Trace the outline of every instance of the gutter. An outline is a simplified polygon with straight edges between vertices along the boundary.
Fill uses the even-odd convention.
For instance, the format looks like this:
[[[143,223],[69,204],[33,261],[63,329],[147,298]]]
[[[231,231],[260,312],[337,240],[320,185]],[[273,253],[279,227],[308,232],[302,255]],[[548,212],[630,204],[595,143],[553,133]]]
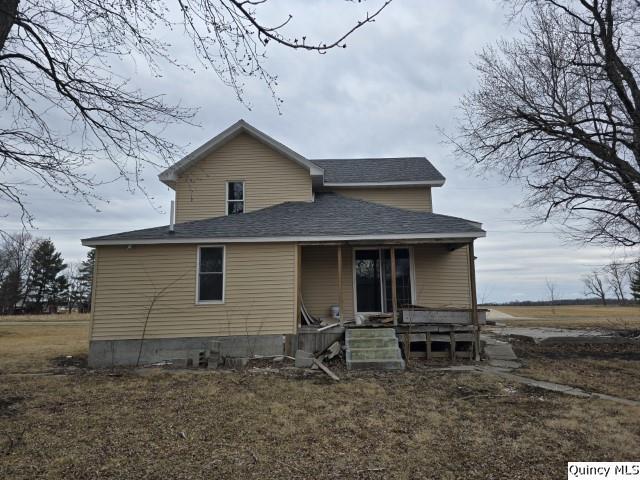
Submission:
[[[173,244],[196,244],[219,243],[270,243],[303,242],[340,242],[363,241],[398,240],[437,240],[445,242],[449,240],[459,240],[464,239],[469,240],[486,237],[486,232],[450,233],[418,234],[389,234],[367,235],[321,236],[240,237],[201,237],[179,238],[141,239],[82,239],[82,245],[90,247],[116,245],[150,245]]]

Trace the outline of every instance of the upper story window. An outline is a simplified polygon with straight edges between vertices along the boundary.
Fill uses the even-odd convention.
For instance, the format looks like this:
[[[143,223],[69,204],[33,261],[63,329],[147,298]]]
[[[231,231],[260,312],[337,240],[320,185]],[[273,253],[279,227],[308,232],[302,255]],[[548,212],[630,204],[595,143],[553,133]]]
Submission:
[[[229,215],[243,213],[244,211],[244,182],[238,181],[231,181],[227,183],[227,197],[226,214]]]

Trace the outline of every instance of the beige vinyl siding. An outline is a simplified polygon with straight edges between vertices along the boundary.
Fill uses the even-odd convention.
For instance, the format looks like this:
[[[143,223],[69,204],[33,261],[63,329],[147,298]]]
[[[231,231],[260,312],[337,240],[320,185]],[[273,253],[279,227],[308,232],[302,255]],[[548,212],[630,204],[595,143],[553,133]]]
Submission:
[[[427,212],[431,212],[432,208],[431,187],[394,187],[392,188],[333,188],[334,192],[344,196],[404,209]]]
[[[230,141],[183,173],[175,184],[176,198],[176,223],[225,215],[226,201],[225,194],[227,181],[245,181],[245,213],[288,201],[312,201],[311,177],[308,170],[283,156],[247,134],[241,134]]]
[[[196,304],[197,245],[159,245],[135,246],[130,249],[118,246],[98,247],[94,305],[91,338],[96,340],[140,338],[147,314],[150,310],[145,338],[275,334],[291,334],[296,332],[296,246],[292,244],[227,244],[225,248],[225,296],[223,304]]]
[[[330,317],[330,305],[339,305],[337,269],[337,246],[302,246],[301,263],[301,286],[302,296],[305,306],[310,313],[317,317]],[[342,246],[342,263],[343,267],[342,278],[345,319],[349,320],[354,318],[353,298],[352,251],[350,247]]]
[[[471,299],[468,248],[465,246],[450,252],[445,245],[435,245],[414,245],[414,254],[416,303],[421,306],[432,307],[443,307],[447,306],[462,307],[470,307]]]

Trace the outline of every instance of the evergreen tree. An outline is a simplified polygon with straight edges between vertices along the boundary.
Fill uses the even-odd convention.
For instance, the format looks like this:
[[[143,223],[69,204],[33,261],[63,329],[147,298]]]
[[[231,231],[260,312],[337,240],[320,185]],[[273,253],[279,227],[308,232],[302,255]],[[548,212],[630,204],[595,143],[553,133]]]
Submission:
[[[69,284],[66,275],[58,275],[55,279],[51,286],[47,299],[47,303],[50,310],[57,310],[57,307],[62,306],[68,306],[69,302]]]
[[[81,309],[84,311],[90,311],[91,307],[91,300],[93,276],[95,260],[95,249],[91,249],[87,254],[87,258],[81,263],[79,270],[79,274],[77,278],[79,282],[79,294],[81,297]]]
[[[22,284],[21,273],[18,268],[11,268],[6,274],[0,283],[0,313],[13,314],[17,303],[18,303],[21,297],[21,290]]]
[[[42,313],[43,309],[49,302],[49,297],[53,294],[57,295],[60,285],[56,284],[60,272],[66,268],[66,264],[64,264],[61,253],[56,251],[55,247],[52,241],[47,239],[39,242],[32,254],[31,261],[30,282],[28,296],[28,300],[29,310],[38,313]]]
[[[80,313],[84,310],[85,295],[84,295],[82,283],[80,279],[79,268],[79,264],[70,264],[66,271],[66,276],[68,280],[68,303],[69,313],[76,307]]]
[[[634,266],[630,274],[630,286],[631,292],[633,297],[636,302],[640,302],[640,260]]]

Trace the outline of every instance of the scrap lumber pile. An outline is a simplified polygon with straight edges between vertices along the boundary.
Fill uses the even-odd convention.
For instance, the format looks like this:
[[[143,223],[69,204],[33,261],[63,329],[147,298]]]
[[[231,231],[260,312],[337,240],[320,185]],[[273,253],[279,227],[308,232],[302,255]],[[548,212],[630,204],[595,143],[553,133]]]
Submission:
[[[367,323],[374,324],[391,324],[394,322],[394,318],[393,313],[382,313],[378,314],[374,314],[368,315],[366,319]]]
[[[341,343],[337,341],[333,343],[318,356],[303,350],[297,350],[295,357],[295,366],[301,368],[317,368],[324,372],[331,378],[337,382],[341,379],[327,367],[324,363],[325,360],[329,360],[335,357],[341,353]]]

